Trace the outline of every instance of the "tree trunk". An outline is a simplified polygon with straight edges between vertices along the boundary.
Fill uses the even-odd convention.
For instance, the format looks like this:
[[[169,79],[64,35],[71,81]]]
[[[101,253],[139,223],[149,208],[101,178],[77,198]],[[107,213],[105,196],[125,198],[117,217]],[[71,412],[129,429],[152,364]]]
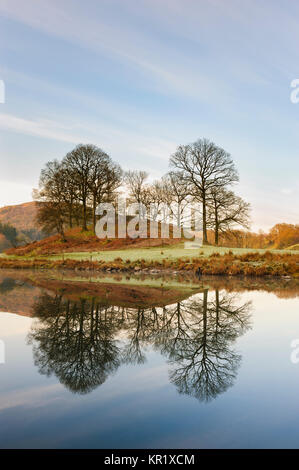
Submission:
[[[87,231],[87,213],[86,200],[83,200],[83,220],[82,229],[83,231]]]
[[[58,225],[57,229],[59,233],[61,236],[61,238],[64,243],[67,242],[65,235],[63,226],[63,222],[59,219]]]
[[[218,212],[216,207],[215,209],[215,245],[218,246],[219,240],[219,229],[218,216]]]
[[[215,246],[218,246],[219,242],[219,232],[218,225],[216,225],[215,228]]]
[[[73,226],[73,205],[74,204],[70,203],[69,212],[69,227],[72,228]]]
[[[95,235],[96,221],[96,196],[94,193],[93,198],[93,206],[92,210],[93,214],[92,213],[93,219],[93,232]]]
[[[207,227],[206,216],[207,218],[206,209],[206,200],[205,196],[203,196],[202,201],[203,219],[203,245],[207,245],[208,244],[207,233]]]

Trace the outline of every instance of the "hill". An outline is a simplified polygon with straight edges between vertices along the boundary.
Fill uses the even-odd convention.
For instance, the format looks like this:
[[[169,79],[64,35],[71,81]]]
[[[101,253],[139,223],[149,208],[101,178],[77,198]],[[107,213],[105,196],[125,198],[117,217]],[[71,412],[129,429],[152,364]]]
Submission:
[[[127,236],[126,238],[100,239],[90,231],[82,232],[81,228],[77,227],[65,232],[66,241],[63,242],[60,235],[54,235],[43,239],[39,241],[27,244],[27,245],[9,249],[5,252],[11,255],[28,256],[49,255],[65,253],[103,251],[124,249],[127,248],[143,248],[163,246],[173,245],[178,243],[183,239],[175,238],[169,238],[165,239],[159,238],[139,238],[133,239]],[[170,235],[172,232],[172,228],[170,225]],[[160,224],[159,229],[160,232]]]
[[[10,242],[8,241],[4,235],[0,233],[0,252],[4,252],[3,251],[10,248],[11,246]]]
[[[17,244],[22,246],[23,245],[38,240],[40,240],[45,236],[36,224],[37,205],[34,201],[17,205],[7,206],[0,208],[0,223],[4,224],[8,224],[14,227],[17,231]],[[0,252],[11,247],[11,243],[0,233]]]
[[[35,202],[22,203],[24,204],[6,206],[0,208],[0,222],[9,224],[15,227],[19,231],[35,230],[39,227],[37,227],[35,219],[37,211]]]

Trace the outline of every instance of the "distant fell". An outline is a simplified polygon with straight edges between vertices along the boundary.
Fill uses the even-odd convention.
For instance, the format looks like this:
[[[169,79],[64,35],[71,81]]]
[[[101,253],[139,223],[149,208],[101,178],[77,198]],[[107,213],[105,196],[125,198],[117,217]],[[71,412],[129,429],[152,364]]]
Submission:
[[[36,202],[28,202],[23,204],[6,206],[0,208],[0,222],[9,224],[15,227],[19,231],[38,229],[36,221],[37,207]]]

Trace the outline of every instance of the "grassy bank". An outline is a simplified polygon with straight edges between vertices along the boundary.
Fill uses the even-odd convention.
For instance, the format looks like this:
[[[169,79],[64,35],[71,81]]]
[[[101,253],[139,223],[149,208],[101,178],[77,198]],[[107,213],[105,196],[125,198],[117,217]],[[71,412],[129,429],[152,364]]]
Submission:
[[[181,259],[183,260],[187,258],[194,259],[210,257],[212,255],[218,255],[222,256],[229,253],[237,256],[251,254],[256,254],[263,255],[268,252],[274,255],[280,255],[289,254],[293,256],[299,255],[299,250],[272,250],[240,248],[230,248],[210,246],[206,246],[195,249],[185,248],[184,241],[173,245],[169,245],[154,247],[143,247],[93,251],[92,249],[88,251],[62,252],[62,248],[59,253],[52,253],[43,254],[37,253],[33,250],[23,256],[22,252],[14,254],[1,254],[0,259],[26,260],[33,259],[45,259],[53,261],[64,260],[112,262],[117,258],[125,261],[135,262],[139,260],[152,261],[174,260]]]
[[[263,250],[235,249],[212,247],[206,247],[198,249],[184,249],[184,244],[178,244],[173,246],[145,248],[137,248],[99,252],[77,252],[38,256],[29,255],[25,256],[5,255],[0,256],[0,268],[30,268],[53,269],[71,269],[81,271],[136,272],[158,272],[163,271],[176,272],[195,272],[199,270],[204,275],[217,275],[268,276],[286,276],[299,277],[299,252],[295,250],[289,252],[282,250],[267,251]]]

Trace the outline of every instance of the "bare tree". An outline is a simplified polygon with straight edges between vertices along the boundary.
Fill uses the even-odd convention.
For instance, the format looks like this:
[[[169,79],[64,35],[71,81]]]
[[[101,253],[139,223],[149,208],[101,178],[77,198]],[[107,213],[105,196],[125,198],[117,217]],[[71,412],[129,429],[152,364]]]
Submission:
[[[73,150],[67,154],[64,160],[65,165],[71,173],[74,179],[74,181],[78,189],[78,198],[82,206],[83,211],[82,215],[83,217],[82,230],[87,231],[88,211],[88,201],[90,193],[91,177],[92,171],[97,153],[99,149],[95,146],[90,144],[84,145],[80,144]]]
[[[109,202],[115,198],[115,193],[121,182],[122,171],[119,165],[113,162],[104,151],[93,145],[79,145],[65,156],[61,163],[56,160],[49,162],[41,172],[39,190],[35,192],[35,199],[44,203],[39,205],[39,222],[50,230],[57,230],[61,235],[64,226],[72,227],[74,220],[78,226],[81,222],[82,230],[87,230],[87,223],[92,218],[94,231],[96,222],[96,206],[102,202]]]
[[[250,225],[250,204],[246,202],[232,191],[228,191],[222,188],[215,187],[209,192],[208,209],[208,224],[214,229],[215,239],[215,245],[218,245],[219,241],[219,233],[230,230],[235,226],[238,225],[248,229]]]
[[[67,167],[66,162],[63,160],[60,167],[61,175],[64,185],[63,190],[61,195],[64,200],[65,204],[65,208],[68,213],[68,223],[70,228],[74,227],[73,226],[73,220],[75,216],[78,211],[78,187],[76,183],[76,179],[71,169]]]
[[[209,192],[214,188],[223,188],[238,181],[238,174],[230,155],[221,148],[217,147],[214,143],[206,139],[200,139],[190,145],[179,146],[175,153],[170,157],[170,166],[180,171],[182,180],[188,189],[188,193],[202,203],[202,209],[203,243],[208,244],[207,233],[207,205]]]
[[[139,204],[140,208],[139,212],[139,216],[145,217],[145,214],[141,213],[142,204],[146,207],[148,206],[150,198],[151,198],[148,185],[146,181],[148,177],[148,173],[144,171],[130,170],[125,173],[124,180],[126,184],[129,191],[129,197],[131,202]]]
[[[143,202],[144,196],[144,192],[146,188],[146,181],[148,177],[148,173],[144,171],[138,171],[136,170],[132,171],[130,170],[125,173],[124,179],[129,191],[129,195],[133,202],[135,202],[139,204]]]
[[[107,154],[98,148],[94,155],[94,161],[90,171],[90,176],[88,180],[88,186],[90,193],[92,208],[93,231],[95,234],[96,218],[96,209],[97,205],[103,202],[111,202],[114,198],[115,191],[117,190],[121,183],[122,171],[119,165],[113,162]]]
[[[56,160],[51,162],[48,162],[43,170],[42,170],[39,183],[39,190],[34,190],[33,195],[34,199],[38,201],[37,221],[44,231],[50,233],[54,230],[58,232],[65,242],[64,228],[66,223],[66,214],[65,193],[64,195],[65,187],[64,173],[62,170],[61,164]]]
[[[163,180],[158,180],[153,182],[153,184],[149,186],[147,192],[144,196],[145,205],[150,207],[150,213],[149,215],[154,221],[158,219],[165,222],[165,215],[163,209],[167,203],[168,193],[167,189]]]
[[[190,197],[188,195],[188,187],[186,185],[181,173],[173,171],[167,174],[162,178],[167,196],[167,201],[171,208],[173,219],[176,224],[180,229],[185,221],[186,223],[184,212],[187,205],[190,201]]]

